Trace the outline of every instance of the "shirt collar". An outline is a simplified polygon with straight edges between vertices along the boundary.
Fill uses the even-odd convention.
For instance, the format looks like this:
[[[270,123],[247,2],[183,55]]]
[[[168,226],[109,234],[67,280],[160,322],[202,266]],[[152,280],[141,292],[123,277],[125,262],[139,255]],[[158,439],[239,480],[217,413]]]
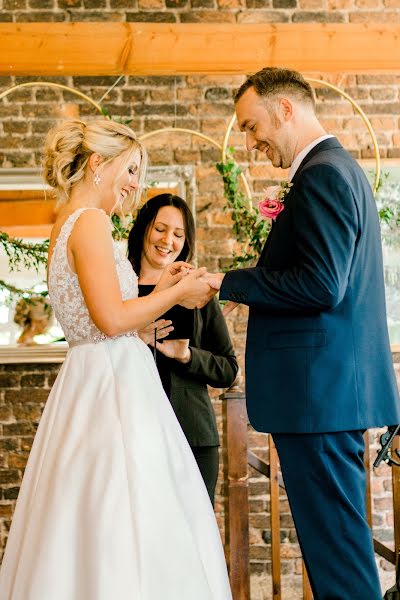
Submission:
[[[336,137],[330,134],[328,134],[319,137],[306,146],[295,158],[289,170],[288,179],[290,182],[293,178],[301,163],[308,153],[317,145],[323,141],[327,139]]]

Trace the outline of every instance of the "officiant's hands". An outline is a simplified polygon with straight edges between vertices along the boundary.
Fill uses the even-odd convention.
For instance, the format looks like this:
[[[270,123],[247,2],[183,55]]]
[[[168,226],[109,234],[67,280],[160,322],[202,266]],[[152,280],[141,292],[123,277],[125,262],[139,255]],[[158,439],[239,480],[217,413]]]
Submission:
[[[172,320],[160,319],[150,324],[138,332],[138,335],[146,345],[154,345],[154,332],[156,329],[156,339],[158,340],[163,339],[169,335],[174,329],[172,325]]]
[[[162,343],[156,342],[156,349],[167,357],[178,361],[184,364],[190,362],[191,358],[191,351],[189,347],[189,339],[184,339],[170,340],[166,339]],[[150,345],[154,345],[154,342]]]

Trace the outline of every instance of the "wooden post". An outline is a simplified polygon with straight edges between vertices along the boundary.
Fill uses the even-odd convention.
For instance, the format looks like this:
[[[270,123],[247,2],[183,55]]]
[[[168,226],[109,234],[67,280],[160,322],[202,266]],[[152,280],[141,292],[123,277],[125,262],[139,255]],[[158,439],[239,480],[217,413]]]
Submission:
[[[392,466],[393,503],[394,523],[395,558],[396,556],[396,572],[397,574],[400,567],[399,561],[400,543],[400,467],[396,466]],[[399,458],[396,454],[395,450],[400,448],[400,436],[396,436],[393,441],[392,450],[394,460],[399,461]]]
[[[370,437],[369,432],[367,429],[363,435],[365,444],[364,459],[364,464],[366,472],[366,505],[367,519],[370,526],[372,529],[372,507],[371,484],[371,475],[370,452]]]
[[[233,600],[250,600],[249,553],[249,519],[247,457],[247,415],[244,394],[237,387],[233,387],[223,395],[226,419],[227,474],[227,489],[228,502],[226,524],[226,536],[228,551],[228,561]]]
[[[303,584],[303,600],[313,600],[313,596],[311,587],[306,568],[304,561],[302,561]]]
[[[280,548],[280,519],[279,496],[278,460],[277,452],[273,440],[272,435],[269,434],[269,453],[270,475],[270,504],[271,526],[271,564],[272,574],[273,596],[273,600],[281,600],[281,571]]]

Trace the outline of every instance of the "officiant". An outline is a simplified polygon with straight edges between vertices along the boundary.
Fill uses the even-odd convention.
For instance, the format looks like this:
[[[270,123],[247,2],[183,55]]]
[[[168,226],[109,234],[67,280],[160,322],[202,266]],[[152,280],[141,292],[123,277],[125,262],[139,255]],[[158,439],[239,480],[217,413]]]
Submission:
[[[201,309],[190,310],[177,306],[143,331],[139,333],[144,341],[155,348],[155,356],[162,383],[180,424],[191,447],[213,504],[219,468],[219,439],[215,415],[208,392],[207,387],[224,388],[231,386],[237,375],[238,365],[226,324],[217,300],[213,299]],[[150,294],[158,282],[165,267],[178,260],[188,261],[192,259],[195,241],[195,229],[193,216],[186,202],[178,196],[166,193],[151,198],[140,210],[129,236],[128,247],[128,257],[139,279],[139,296]]]

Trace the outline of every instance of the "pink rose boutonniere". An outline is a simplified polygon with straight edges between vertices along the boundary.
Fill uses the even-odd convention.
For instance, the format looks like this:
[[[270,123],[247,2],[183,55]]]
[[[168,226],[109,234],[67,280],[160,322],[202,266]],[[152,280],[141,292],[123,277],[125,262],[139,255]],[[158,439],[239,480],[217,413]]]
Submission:
[[[293,184],[290,182],[285,181],[276,186],[269,186],[265,191],[267,196],[258,205],[258,209],[261,215],[265,218],[270,218],[274,220],[284,210],[284,199]]]

